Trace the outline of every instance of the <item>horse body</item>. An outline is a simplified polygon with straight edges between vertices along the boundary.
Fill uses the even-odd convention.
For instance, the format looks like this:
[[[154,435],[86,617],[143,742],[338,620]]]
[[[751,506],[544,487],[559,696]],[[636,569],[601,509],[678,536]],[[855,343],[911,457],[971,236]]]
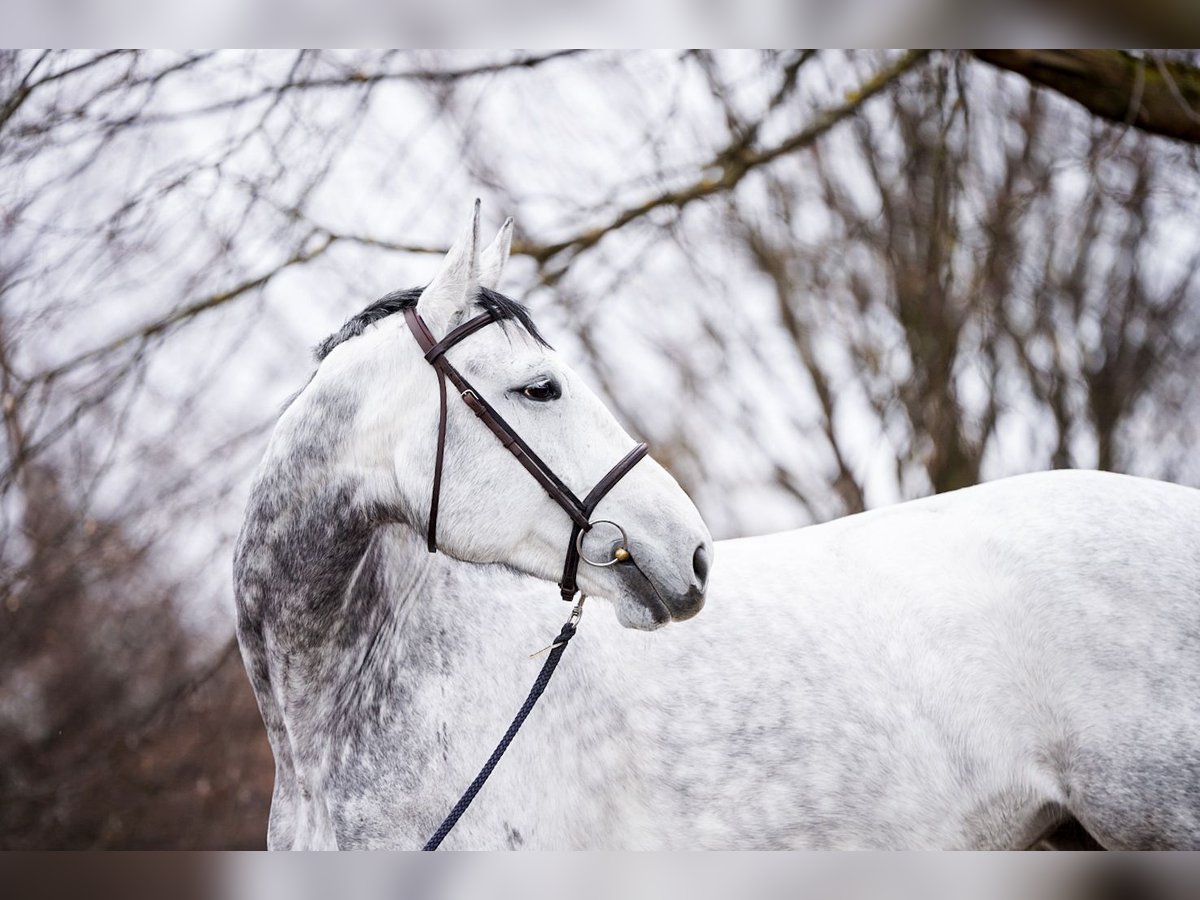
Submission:
[[[707,609],[695,621],[649,635],[628,631],[595,599],[545,698],[446,847],[1022,847],[1070,814],[1108,847],[1195,846],[1200,842],[1200,491],[1103,473],[1059,472],[1014,478],[786,533],[719,543]],[[566,612],[550,585],[499,566],[474,566],[427,553],[413,528],[389,525],[375,532],[324,640],[280,663],[270,696],[292,696],[288,707],[266,716],[279,765],[271,828],[272,847],[418,847],[469,782],[524,696],[539,664],[526,657],[552,637]],[[287,764],[299,742],[306,765]]]
[[[711,538],[694,506],[667,472],[647,456],[623,475],[587,521],[612,520],[629,536],[624,558],[589,528],[594,564],[578,570],[578,586],[593,599],[551,686],[495,773],[444,847],[1022,847],[1070,816],[1108,847],[1200,847],[1200,491],[1123,476],[1065,471],[1018,477],[795,531],[720,544],[710,574]],[[461,402],[439,405],[439,381],[397,312],[404,309],[442,336],[486,307],[492,322],[447,352],[556,477],[578,493],[598,483],[635,444],[600,402],[540,338],[523,308],[494,292],[511,240],[511,222],[480,252],[478,209],[427,288],[388,296],[367,308],[319,348],[319,368],[276,426],[251,496],[233,563],[239,640],[278,766],[268,837],[271,847],[419,847],[470,782],[524,697],[540,665],[526,656],[551,640],[568,611],[549,581],[561,572],[572,519]],[[436,555],[425,550],[437,432],[447,432]]]

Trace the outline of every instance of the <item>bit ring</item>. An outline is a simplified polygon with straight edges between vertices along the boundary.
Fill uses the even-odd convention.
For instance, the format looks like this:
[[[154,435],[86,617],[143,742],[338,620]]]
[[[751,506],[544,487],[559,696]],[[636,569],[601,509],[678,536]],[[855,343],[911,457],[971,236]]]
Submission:
[[[599,519],[589,523],[589,525],[607,524],[613,526],[620,534],[620,545],[614,549],[612,558],[606,561],[595,561],[587,557],[583,550],[583,539],[586,532],[581,530],[576,537],[575,546],[580,559],[592,566],[601,568],[608,567],[630,558],[628,547],[628,538],[623,528],[618,524],[610,520]]]

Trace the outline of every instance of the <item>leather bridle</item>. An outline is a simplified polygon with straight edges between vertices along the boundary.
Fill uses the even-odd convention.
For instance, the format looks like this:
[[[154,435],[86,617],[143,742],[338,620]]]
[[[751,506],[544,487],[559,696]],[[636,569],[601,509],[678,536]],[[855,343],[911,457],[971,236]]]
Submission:
[[[440,340],[436,340],[413,306],[402,310],[409,329],[438,377],[440,406],[437,445],[427,531],[428,551],[437,552],[437,524],[447,429],[447,382],[452,383],[463,401],[513,455],[573,522],[559,588],[563,599],[571,602],[578,591],[576,579],[580,560],[601,567],[627,562],[636,566],[628,548],[627,536],[621,526],[611,520],[591,520],[592,514],[604,496],[647,454],[647,444],[639,443],[597,482],[581,501],[488,402],[446,358],[446,351],[477,331],[499,319],[489,310],[454,328]],[[436,850],[478,794],[544,691],[566,647],[575,634],[584,599],[582,594],[556,638],[546,649],[548,655],[526,699],[489,759],[425,845],[424,850]],[[616,527],[621,539],[610,560],[592,560],[583,554],[582,538],[595,524],[604,521]]]
[[[447,427],[447,381],[454,385],[461,398],[571,519],[572,529],[559,585],[563,599],[570,602],[578,591],[576,580],[580,560],[601,567],[631,559],[624,530],[611,520],[599,520],[615,526],[622,538],[609,561],[591,560],[582,553],[582,538],[594,526],[591,516],[602,499],[648,452],[647,444],[639,443],[602,477],[581,501],[502,417],[445,357],[447,351],[480,329],[499,320],[491,311],[486,311],[453,329],[440,340],[436,340],[413,306],[403,310],[408,327],[438,376],[440,409],[435,463],[427,531],[427,545],[430,552],[437,552],[437,524]]]

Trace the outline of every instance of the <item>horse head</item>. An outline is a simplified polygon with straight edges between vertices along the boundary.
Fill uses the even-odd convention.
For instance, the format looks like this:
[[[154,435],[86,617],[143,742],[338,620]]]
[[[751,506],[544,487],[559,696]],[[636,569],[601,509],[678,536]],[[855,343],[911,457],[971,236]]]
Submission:
[[[480,248],[478,207],[425,289],[389,295],[392,305],[370,320],[377,328],[347,326],[354,334],[372,332],[370,341],[327,342],[321,369],[346,370],[370,356],[373,386],[356,418],[365,442],[390,442],[388,476],[394,475],[395,502],[410,526],[428,529],[439,427],[444,427],[444,461],[437,488],[436,547],[448,555],[470,563],[503,564],[536,577],[558,579],[568,545],[578,546],[584,559],[612,564],[579,566],[578,586],[584,593],[612,600],[622,625],[647,630],[695,615],[703,605],[713,541],[695,506],[667,471],[650,457],[639,459],[589,512],[594,527],[577,531],[568,509],[542,488],[504,444],[512,442],[480,421],[479,403],[468,405],[455,396],[470,394],[511,429],[568,493],[582,498],[636,445],[607,408],[541,336],[523,306],[495,291],[511,246],[512,220],[506,222],[490,246]],[[497,324],[480,328],[447,349],[444,357],[471,390],[450,384],[448,403],[441,405],[439,377],[402,315],[387,315],[408,308],[418,314],[428,345],[486,310]]]

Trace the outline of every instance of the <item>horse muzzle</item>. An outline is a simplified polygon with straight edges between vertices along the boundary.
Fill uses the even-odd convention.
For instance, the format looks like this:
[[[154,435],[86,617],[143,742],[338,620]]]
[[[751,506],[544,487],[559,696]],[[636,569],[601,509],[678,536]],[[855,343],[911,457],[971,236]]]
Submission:
[[[646,545],[632,539],[629,546],[630,558],[609,569],[625,593],[637,598],[650,614],[654,627],[690,619],[701,611],[705,601],[711,551],[710,544],[706,541],[696,546],[690,556],[688,567],[664,567],[660,558]]]

